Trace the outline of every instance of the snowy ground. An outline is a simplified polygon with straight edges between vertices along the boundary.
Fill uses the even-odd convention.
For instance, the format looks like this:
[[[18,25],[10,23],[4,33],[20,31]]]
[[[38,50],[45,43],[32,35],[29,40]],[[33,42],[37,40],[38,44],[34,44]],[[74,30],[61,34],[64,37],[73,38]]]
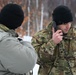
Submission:
[[[38,75],[39,65],[37,63],[33,69],[33,75]],[[31,42],[32,37],[30,36],[24,36],[23,39],[25,41]]]

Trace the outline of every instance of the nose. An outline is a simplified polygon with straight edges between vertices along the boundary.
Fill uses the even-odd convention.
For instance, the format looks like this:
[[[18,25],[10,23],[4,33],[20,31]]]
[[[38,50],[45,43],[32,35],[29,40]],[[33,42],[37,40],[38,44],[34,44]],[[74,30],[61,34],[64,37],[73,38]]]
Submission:
[[[67,23],[66,28],[70,28],[71,27],[71,23],[69,23],[71,22]]]

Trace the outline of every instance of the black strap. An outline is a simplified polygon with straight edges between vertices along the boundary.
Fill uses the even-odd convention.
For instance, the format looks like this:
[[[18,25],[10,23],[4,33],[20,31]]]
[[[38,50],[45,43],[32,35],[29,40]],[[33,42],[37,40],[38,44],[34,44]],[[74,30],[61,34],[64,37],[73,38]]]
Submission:
[[[69,63],[68,59],[65,58],[67,62],[71,75],[73,75],[73,73],[71,69],[71,67]],[[64,50],[65,56],[67,56],[65,49]]]

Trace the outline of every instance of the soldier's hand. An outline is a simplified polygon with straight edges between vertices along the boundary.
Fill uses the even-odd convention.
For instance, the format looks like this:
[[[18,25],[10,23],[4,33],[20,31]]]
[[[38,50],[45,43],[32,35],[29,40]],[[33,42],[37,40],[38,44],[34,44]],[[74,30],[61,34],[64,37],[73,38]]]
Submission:
[[[53,31],[52,40],[53,40],[55,44],[57,44],[61,42],[63,37],[62,34],[63,36],[62,30],[57,30],[56,33],[53,27],[52,33]]]

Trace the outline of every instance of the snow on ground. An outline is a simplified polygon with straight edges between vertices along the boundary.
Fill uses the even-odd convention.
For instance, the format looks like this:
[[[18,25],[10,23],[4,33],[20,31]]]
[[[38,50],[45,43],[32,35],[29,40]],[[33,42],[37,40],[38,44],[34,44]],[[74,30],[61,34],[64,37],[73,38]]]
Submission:
[[[33,75],[38,75],[39,65],[37,63],[33,69]],[[32,37],[30,36],[24,36],[22,39],[25,41],[27,41],[31,43],[31,41]]]

